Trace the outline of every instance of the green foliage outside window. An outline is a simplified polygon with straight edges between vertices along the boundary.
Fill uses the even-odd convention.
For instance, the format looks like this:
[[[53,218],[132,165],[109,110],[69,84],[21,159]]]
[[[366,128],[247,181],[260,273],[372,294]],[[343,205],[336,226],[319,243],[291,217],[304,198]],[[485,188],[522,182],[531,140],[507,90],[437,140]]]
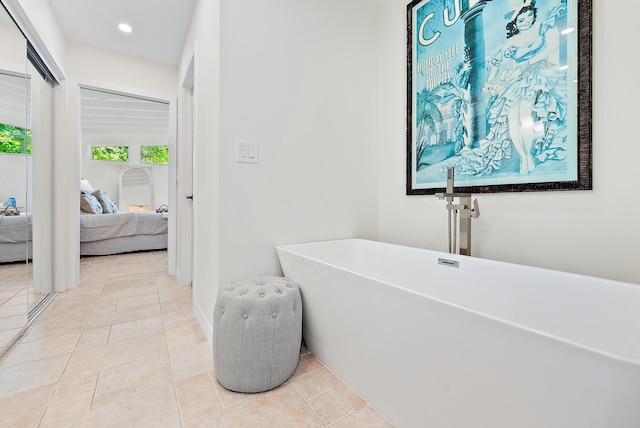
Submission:
[[[168,146],[141,146],[141,163],[154,164],[168,164],[169,156]]]
[[[98,160],[107,160],[123,162],[129,162],[128,146],[92,146],[92,155],[91,159]]]
[[[32,137],[31,130],[3,124],[0,124],[0,153],[31,154],[32,150]]]

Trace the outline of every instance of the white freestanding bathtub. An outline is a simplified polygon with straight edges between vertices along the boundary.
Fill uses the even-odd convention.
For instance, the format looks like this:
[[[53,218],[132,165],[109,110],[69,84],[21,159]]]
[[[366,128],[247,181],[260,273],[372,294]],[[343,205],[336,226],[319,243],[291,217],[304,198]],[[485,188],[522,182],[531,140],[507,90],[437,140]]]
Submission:
[[[358,239],[279,245],[277,251],[285,275],[299,284],[303,302],[303,337],[309,350],[397,427],[457,428],[640,428],[640,286],[578,275]]]

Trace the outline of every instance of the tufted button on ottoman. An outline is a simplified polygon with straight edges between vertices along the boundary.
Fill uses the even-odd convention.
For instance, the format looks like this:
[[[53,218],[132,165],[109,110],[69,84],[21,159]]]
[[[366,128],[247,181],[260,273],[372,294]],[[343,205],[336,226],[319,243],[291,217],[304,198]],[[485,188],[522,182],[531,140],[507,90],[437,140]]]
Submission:
[[[285,382],[295,371],[299,358],[302,334],[302,309],[300,293],[297,284],[286,278],[265,276],[246,278],[223,285],[219,291],[214,311],[213,342],[214,368],[217,379],[226,389],[244,393],[252,393],[265,391],[275,388]]]

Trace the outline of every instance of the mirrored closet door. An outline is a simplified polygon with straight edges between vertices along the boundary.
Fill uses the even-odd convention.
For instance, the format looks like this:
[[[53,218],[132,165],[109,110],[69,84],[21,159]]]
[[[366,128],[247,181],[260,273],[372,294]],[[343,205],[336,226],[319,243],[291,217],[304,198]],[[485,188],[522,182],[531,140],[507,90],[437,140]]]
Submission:
[[[4,353],[53,297],[52,272],[51,187],[53,142],[53,119],[52,115],[53,87],[56,81],[35,50],[6,10],[15,10],[17,3],[7,8],[5,0],[0,0],[0,37],[3,49],[0,59],[0,356]]]
[[[30,85],[26,69],[27,59],[27,42],[4,8],[0,6],[0,39],[2,43],[3,51],[0,57],[0,215],[0,276],[0,355],[28,324],[28,273],[30,269],[31,250],[30,239],[32,225],[28,191],[30,180],[30,164],[31,139],[28,115],[30,95],[29,91]]]

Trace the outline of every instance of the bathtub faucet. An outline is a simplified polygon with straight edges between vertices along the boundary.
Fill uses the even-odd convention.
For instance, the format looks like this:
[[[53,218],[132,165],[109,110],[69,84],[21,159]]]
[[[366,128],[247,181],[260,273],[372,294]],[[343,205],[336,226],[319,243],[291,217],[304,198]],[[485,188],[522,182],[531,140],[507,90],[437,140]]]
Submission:
[[[454,167],[447,167],[447,174],[446,193],[436,193],[436,198],[447,201],[446,208],[448,212],[448,252],[452,253],[471,256],[471,219],[479,217],[480,213],[477,199],[472,200],[472,195],[469,193],[457,193],[454,189]],[[454,202],[457,197],[457,203]]]

